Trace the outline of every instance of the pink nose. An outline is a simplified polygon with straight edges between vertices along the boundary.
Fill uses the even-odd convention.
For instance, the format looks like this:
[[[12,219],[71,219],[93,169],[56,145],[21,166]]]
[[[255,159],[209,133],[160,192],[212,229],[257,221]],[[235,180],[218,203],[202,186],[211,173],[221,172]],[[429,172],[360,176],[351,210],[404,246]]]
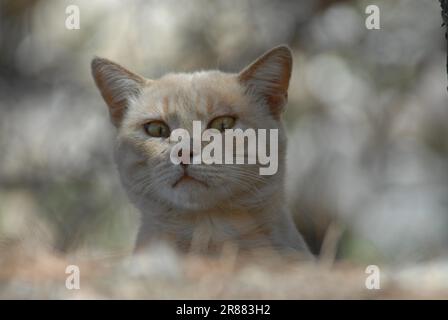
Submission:
[[[180,149],[178,153],[178,157],[182,166],[187,166],[187,165],[192,163],[193,162],[194,152],[191,150],[189,154],[184,150]],[[183,154],[186,153],[185,155]]]

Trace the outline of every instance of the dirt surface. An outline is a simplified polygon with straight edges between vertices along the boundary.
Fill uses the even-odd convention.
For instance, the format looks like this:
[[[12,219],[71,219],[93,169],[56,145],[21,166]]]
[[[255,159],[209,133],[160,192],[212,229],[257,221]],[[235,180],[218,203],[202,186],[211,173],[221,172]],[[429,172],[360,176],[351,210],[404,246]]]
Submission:
[[[308,263],[288,262],[273,256],[259,256],[255,259],[246,259],[229,252],[218,257],[210,258],[195,256],[182,256],[165,247],[158,247],[146,253],[135,256],[82,257],[78,256],[59,256],[40,250],[30,250],[26,252],[14,250],[4,251],[0,259],[0,299],[16,298],[23,299],[227,299],[419,299],[448,299],[448,261],[441,261],[392,269],[380,267],[380,289],[367,289],[365,283],[369,275],[365,271],[366,266],[355,265],[344,262],[330,263]],[[68,265],[77,265],[80,271],[80,290],[70,290],[66,288],[66,269]]]

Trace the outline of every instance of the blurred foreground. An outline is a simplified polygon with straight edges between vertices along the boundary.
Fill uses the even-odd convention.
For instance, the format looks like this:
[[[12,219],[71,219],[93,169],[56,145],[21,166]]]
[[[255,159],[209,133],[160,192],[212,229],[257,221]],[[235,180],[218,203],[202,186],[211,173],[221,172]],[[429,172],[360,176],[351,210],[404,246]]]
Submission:
[[[217,258],[203,258],[196,256],[179,256],[168,247],[158,246],[144,254],[131,257],[108,257],[92,259],[54,256],[43,251],[18,254],[16,250],[8,255],[8,261],[3,260],[0,264],[0,299],[16,298],[21,299],[387,299],[391,298],[408,299],[446,299],[448,295],[448,260],[392,269],[388,268],[381,269],[380,290],[368,290],[365,284],[367,276],[364,268],[342,262],[332,266],[326,263],[306,264],[286,263],[277,257],[262,253],[249,261],[236,257],[236,252],[229,250]],[[80,269],[80,290],[70,290],[66,289],[66,267],[70,264],[76,264]]]

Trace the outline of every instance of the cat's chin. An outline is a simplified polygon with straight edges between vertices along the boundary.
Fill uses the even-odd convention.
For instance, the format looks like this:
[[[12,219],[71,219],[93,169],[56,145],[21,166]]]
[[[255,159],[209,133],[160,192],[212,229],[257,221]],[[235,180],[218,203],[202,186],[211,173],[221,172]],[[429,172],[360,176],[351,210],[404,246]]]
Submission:
[[[191,211],[198,210],[206,210],[215,207],[226,195],[213,188],[211,188],[205,183],[188,179],[181,181],[167,188],[163,188],[159,190],[159,195],[172,207],[179,210]]]

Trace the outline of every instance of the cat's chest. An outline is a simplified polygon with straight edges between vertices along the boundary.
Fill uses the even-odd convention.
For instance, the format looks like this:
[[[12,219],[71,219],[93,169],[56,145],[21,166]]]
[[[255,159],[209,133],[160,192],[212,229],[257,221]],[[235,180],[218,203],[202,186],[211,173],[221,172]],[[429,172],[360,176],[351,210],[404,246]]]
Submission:
[[[223,245],[228,244],[235,245],[241,249],[248,249],[256,247],[264,247],[269,246],[273,243],[270,238],[271,233],[267,225],[249,213],[241,212],[232,212],[225,215],[221,213],[211,213],[198,217],[183,226],[182,232],[176,232],[176,241],[180,247],[189,251],[198,252],[220,251]]]

